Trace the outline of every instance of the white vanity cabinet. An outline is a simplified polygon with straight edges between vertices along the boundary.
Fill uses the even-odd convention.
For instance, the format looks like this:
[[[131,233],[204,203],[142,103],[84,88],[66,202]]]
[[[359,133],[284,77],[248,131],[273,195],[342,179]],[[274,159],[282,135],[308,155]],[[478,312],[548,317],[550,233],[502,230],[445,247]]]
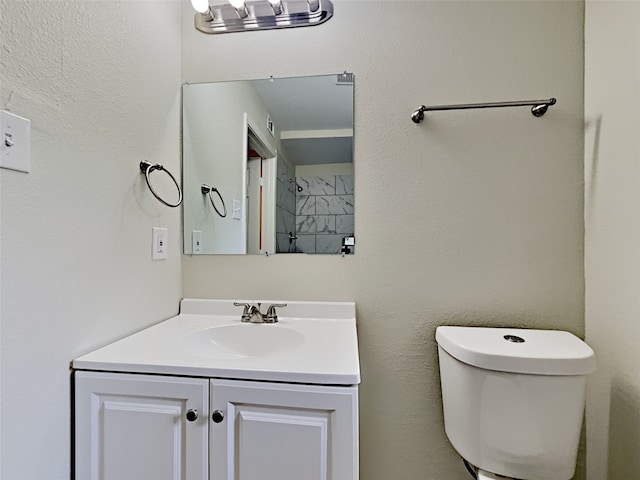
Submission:
[[[75,373],[75,480],[354,480],[358,479],[357,386],[326,386],[136,374],[79,371]]]
[[[278,309],[278,323],[243,323],[236,300],[182,299],[180,314],[73,360],[74,380],[74,459],[75,480],[358,480],[358,389],[360,375],[354,302],[264,301],[256,304],[288,304]]]
[[[75,372],[75,480],[177,480],[206,479],[209,471],[208,458],[208,430],[209,384],[208,379],[96,372]]]
[[[357,407],[357,386],[314,386],[214,379],[211,383],[211,411],[213,420],[210,424],[211,480],[356,480],[358,476]]]

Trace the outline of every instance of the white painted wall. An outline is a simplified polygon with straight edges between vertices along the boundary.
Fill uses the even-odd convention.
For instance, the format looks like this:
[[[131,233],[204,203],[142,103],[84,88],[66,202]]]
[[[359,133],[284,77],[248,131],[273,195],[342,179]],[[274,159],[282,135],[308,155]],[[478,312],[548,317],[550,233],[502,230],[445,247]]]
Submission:
[[[640,469],[640,347],[640,139],[640,2],[603,2],[588,0],[586,4],[585,39],[585,102],[586,136],[585,143],[586,219],[586,339],[594,347],[598,360],[598,370],[590,380],[588,391],[587,422],[588,479],[593,480],[624,480],[638,477]]]
[[[167,208],[150,195],[137,164],[143,159],[163,164],[178,176],[180,172],[180,3],[172,2],[2,1],[0,8],[1,108],[32,119],[32,173],[26,174],[0,169],[1,201],[1,440],[0,477],[4,480],[68,480],[70,468],[70,395],[69,362],[76,356],[175,314],[181,297],[180,210]],[[169,260],[151,262],[151,229],[154,225],[169,228]]]
[[[438,324],[520,325],[561,328],[583,334],[582,2],[337,2],[335,18],[323,26],[298,30],[210,36],[193,31],[190,2],[1,2],[2,64],[1,107],[33,119],[33,173],[1,172],[2,254],[1,356],[2,362],[2,452],[0,476],[5,480],[68,479],[69,458],[69,399],[68,362],[75,356],[175,313],[180,295],[179,212],[160,205],[149,193],[136,167],[142,157],[179,169],[180,36],[177,19],[182,11],[182,80],[191,82],[351,71],[356,73],[355,152],[358,255],[354,256],[183,257],[184,296],[353,300],[357,301],[363,380],[361,391],[361,478],[371,480],[392,478],[453,480],[468,477],[443,433],[434,331]],[[438,113],[416,126],[408,118],[417,105],[546,97],[553,95],[560,101],[543,119],[535,119],[522,109]],[[150,261],[150,227],[169,227],[171,258],[166,262]],[[606,329],[608,313],[597,325]],[[45,230],[46,244],[35,236]],[[45,27],[31,21],[35,14]],[[604,429],[594,439],[606,439]]]
[[[183,6],[182,79],[191,82],[334,73],[346,70],[355,73],[356,256],[346,258],[302,255],[184,257],[183,262],[184,296],[212,298],[276,298],[306,300],[355,300],[357,304],[363,382],[360,389],[361,478],[366,480],[407,479],[457,480],[469,477],[443,432],[435,332],[439,324],[511,325],[565,329],[582,336],[584,313],[583,241],[583,2],[335,1],[335,17],[322,26],[302,29],[208,36],[193,30],[193,12],[186,1]],[[544,118],[533,118],[525,108],[434,113],[418,126],[409,117],[419,105],[545,98],[552,96],[559,100]]]

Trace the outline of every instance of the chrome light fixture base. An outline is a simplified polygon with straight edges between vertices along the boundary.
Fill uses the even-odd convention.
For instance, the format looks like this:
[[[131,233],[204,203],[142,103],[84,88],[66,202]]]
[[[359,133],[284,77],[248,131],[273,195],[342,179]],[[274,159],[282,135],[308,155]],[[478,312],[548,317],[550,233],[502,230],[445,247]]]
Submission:
[[[235,8],[228,4],[210,6],[210,14],[196,13],[194,23],[197,30],[209,34],[215,34],[298,27],[319,25],[330,19],[333,15],[333,5],[330,0],[319,0],[319,7],[312,12],[310,4],[307,0],[281,0],[280,13],[276,14],[274,9],[267,0],[246,2],[247,16],[241,18]]]

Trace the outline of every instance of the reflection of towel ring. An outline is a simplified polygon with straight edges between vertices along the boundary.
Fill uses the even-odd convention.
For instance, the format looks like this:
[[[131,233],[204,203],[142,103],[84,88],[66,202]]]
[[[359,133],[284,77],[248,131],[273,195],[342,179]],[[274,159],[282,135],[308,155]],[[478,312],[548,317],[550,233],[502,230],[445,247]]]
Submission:
[[[205,184],[201,184],[201,192],[204,194],[208,194],[212,206],[218,215],[223,218],[227,216],[226,206],[222,196],[218,190],[214,187],[209,186]],[[215,204],[212,196],[212,192],[216,192],[222,203],[224,214],[220,213]]]
[[[147,184],[153,195],[162,203],[170,207],[177,207],[181,204],[182,200],[182,192],[178,183],[173,175],[160,164],[153,164],[147,161],[140,161],[140,170],[145,176]],[[178,190],[179,198],[177,203],[173,204],[169,203],[160,197],[155,191],[151,185],[149,179],[149,174],[155,170],[157,170],[166,172],[173,181]]]

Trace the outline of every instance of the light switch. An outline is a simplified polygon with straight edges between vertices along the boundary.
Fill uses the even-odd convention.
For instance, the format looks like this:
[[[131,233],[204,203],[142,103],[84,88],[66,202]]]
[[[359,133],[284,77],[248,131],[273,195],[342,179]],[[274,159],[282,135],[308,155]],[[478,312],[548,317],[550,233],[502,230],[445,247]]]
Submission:
[[[164,228],[154,227],[152,229],[152,259],[157,260],[166,259],[168,255],[168,244],[167,246],[168,229]]]
[[[31,168],[30,157],[30,120],[0,109],[0,167],[29,173]]]
[[[193,230],[192,233],[192,253],[194,254],[198,254],[202,253],[202,231],[197,230]]]

